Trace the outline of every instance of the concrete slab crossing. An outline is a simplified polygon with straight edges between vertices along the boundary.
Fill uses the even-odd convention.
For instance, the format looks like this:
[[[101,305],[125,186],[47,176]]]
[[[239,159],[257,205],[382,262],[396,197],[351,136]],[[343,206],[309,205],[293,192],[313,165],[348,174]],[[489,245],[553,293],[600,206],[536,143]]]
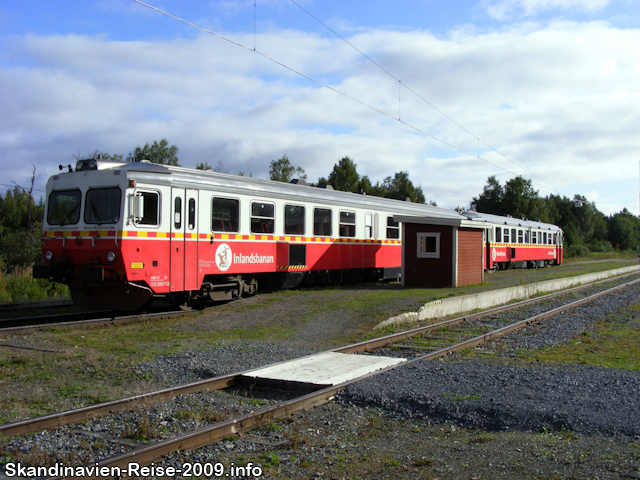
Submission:
[[[317,385],[336,385],[384,368],[406,362],[405,358],[396,358],[368,355],[346,354],[331,352],[326,352],[320,354],[309,356],[243,373],[244,377],[266,380],[307,383]]]

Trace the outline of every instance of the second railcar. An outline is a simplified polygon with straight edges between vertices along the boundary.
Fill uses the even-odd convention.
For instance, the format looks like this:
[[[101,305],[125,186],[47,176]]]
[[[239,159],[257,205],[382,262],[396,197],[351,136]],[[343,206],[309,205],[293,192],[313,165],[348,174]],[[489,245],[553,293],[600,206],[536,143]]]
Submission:
[[[502,270],[519,266],[534,268],[561,264],[563,260],[563,232],[561,228],[555,225],[533,221],[474,212],[463,212],[462,214],[471,220],[490,223],[491,227],[487,232],[487,236],[484,243],[484,265],[486,270]]]

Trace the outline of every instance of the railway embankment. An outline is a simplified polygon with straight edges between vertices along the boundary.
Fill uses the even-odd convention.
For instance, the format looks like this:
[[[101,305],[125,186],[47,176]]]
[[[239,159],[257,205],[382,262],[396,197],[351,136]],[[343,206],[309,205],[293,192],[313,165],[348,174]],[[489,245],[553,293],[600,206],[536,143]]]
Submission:
[[[389,325],[397,325],[429,319],[435,319],[470,311],[487,309],[495,306],[507,304],[514,301],[530,298],[541,294],[570,288],[575,286],[582,285],[617,276],[640,272],[640,265],[580,275],[550,280],[472,294],[431,301],[425,304],[416,312],[407,312],[390,318],[378,324],[375,328],[382,328]]]

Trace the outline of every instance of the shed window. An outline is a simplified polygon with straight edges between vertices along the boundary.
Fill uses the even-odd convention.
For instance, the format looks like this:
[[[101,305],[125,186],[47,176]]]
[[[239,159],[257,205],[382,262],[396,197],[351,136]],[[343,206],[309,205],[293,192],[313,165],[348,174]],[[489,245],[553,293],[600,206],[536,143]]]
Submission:
[[[428,258],[439,259],[440,255],[440,233],[436,232],[432,233],[417,233],[417,258]]]

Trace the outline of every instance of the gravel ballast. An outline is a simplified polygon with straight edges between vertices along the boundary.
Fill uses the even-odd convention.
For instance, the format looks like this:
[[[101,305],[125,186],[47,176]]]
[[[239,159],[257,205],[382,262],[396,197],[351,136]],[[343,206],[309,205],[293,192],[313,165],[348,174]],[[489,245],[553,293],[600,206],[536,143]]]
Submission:
[[[437,361],[412,363],[356,383],[337,395],[331,403],[294,415],[291,420],[273,423],[236,438],[230,438],[193,452],[180,452],[169,455],[164,464],[179,466],[184,462],[221,462],[227,466],[260,463],[265,478],[382,478],[469,479],[605,479],[640,478],[640,375],[637,370],[608,369],[581,365],[547,365],[521,358],[523,352],[564,344],[601,321],[624,322],[640,329],[638,310],[626,311],[628,305],[638,303],[640,287],[631,287],[508,336],[510,341],[494,350],[489,359],[458,354]],[[175,385],[256,367],[316,352],[310,345],[308,331],[299,344],[294,338],[281,343],[245,342],[221,344],[197,351],[164,357],[136,366],[139,373],[151,376],[166,385]],[[184,430],[216,421],[212,408],[236,414],[271,404],[275,399],[261,397],[261,391],[235,391],[181,397],[163,406],[140,408],[111,418],[92,421],[76,428],[83,431],[118,436],[146,421],[161,436],[173,435]],[[55,453],[75,452],[78,459],[83,457],[87,435],[80,442],[61,430],[11,440],[10,448],[30,456],[39,449]],[[332,332],[329,318],[322,331]],[[270,312],[252,312],[256,316],[270,316]],[[103,452],[122,451],[112,445]],[[192,419],[188,411],[200,412]]]

